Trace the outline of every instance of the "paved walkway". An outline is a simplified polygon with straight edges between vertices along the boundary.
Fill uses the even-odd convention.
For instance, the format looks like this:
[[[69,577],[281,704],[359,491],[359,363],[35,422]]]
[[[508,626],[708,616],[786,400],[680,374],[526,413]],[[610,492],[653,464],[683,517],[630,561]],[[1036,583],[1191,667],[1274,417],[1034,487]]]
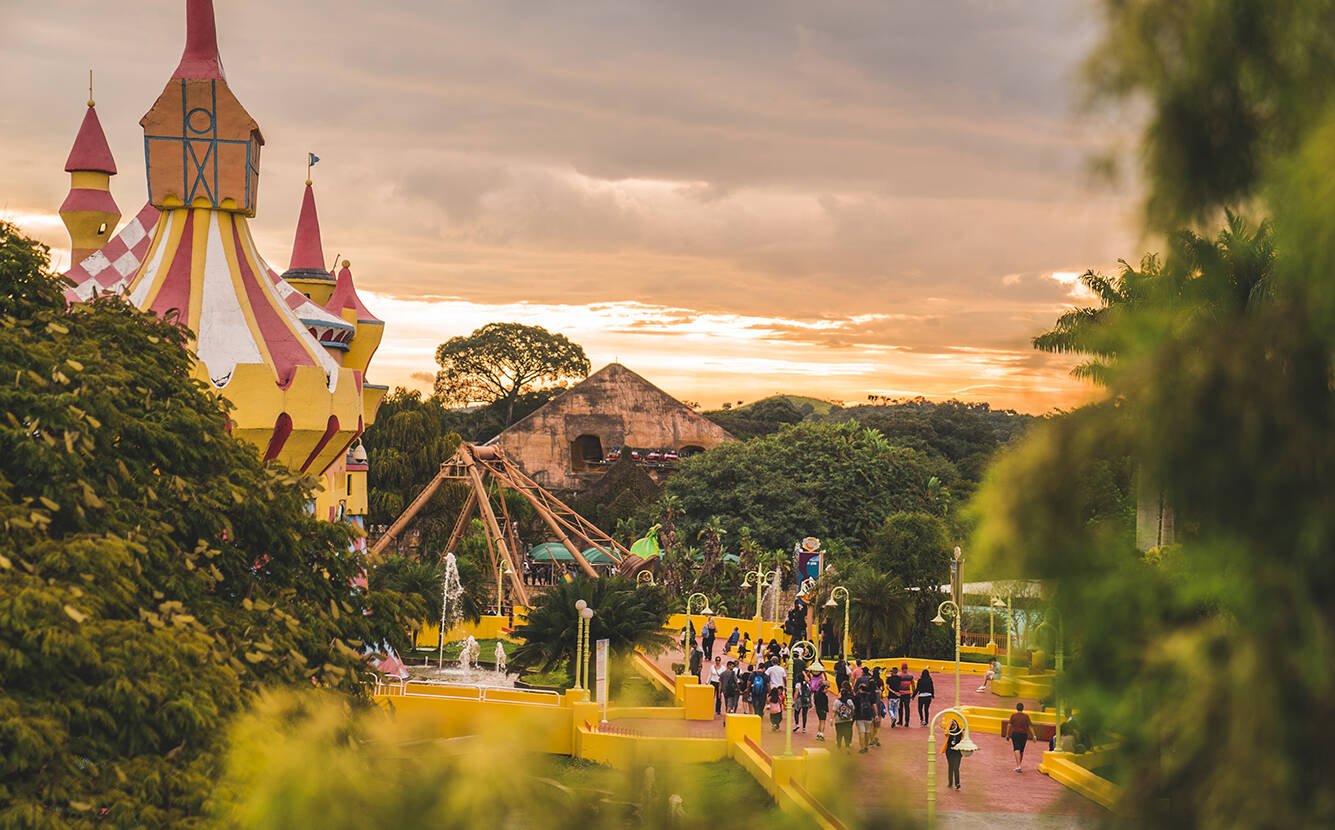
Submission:
[[[937,805],[942,827],[962,829],[1028,827],[1056,830],[1091,827],[1104,810],[1036,770],[1046,743],[1031,744],[1022,773],[1016,774],[1009,741],[999,735],[971,733],[981,750],[962,761],[960,792],[945,789],[946,765],[938,732],[936,763]],[[883,726],[880,732],[881,746],[866,753],[838,754],[836,780],[844,783],[861,811],[893,810],[924,811],[926,806],[927,731],[917,724],[915,711],[910,728]],[[707,722],[631,720],[617,723],[642,734],[669,734],[717,737],[723,735],[723,719]],[[978,677],[964,674],[961,679],[960,705],[1013,707],[1016,702],[1024,702],[1027,709],[1038,709],[1037,702],[976,692]],[[807,747],[823,747],[835,753],[833,727],[828,730],[826,743],[815,741],[814,709],[806,732],[797,731],[793,737],[794,752]],[[954,674],[934,674],[940,705],[932,707],[937,711],[954,703]],[[784,752],[784,733],[772,731],[766,718],[761,746],[772,755]]]

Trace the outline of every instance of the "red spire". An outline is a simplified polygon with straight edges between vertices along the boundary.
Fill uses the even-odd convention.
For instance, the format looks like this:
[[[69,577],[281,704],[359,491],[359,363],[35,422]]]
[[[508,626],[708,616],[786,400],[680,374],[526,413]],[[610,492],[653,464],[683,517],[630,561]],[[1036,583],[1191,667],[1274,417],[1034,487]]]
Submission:
[[[326,271],[318,216],[311,182],[307,180],[299,217],[289,269],[289,271],[303,270]]]
[[[354,309],[359,323],[382,323],[379,319],[366,308],[356,291],[350,268],[350,263],[345,259],[337,278],[336,286],[329,300],[325,305],[325,309],[335,314],[340,314],[343,309]]]
[[[217,43],[216,25],[212,0],[187,0],[187,33],[185,49],[181,61],[171,78],[179,79],[225,80]]]
[[[66,172],[97,172],[115,175],[117,171],[113,157],[94,106],[90,103],[64,168]]]

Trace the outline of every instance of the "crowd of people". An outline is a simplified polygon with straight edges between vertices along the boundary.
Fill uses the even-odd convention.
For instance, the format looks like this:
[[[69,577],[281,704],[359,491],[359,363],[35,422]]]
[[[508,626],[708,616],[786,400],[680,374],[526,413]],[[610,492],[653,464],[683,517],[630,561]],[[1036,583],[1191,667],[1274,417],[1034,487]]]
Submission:
[[[805,733],[814,728],[814,740],[824,742],[832,731],[837,752],[865,754],[881,746],[882,730],[931,726],[936,683],[929,669],[913,674],[906,662],[885,672],[880,666],[867,668],[860,659],[849,662],[839,657],[830,671],[813,671],[805,660],[794,660],[795,675],[792,679],[793,731]],[[708,617],[697,641],[693,627],[683,635],[690,637],[689,672],[715,687],[715,714],[755,714],[767,722],[775,733],[784,728],[788,689],[789,645],[773,639],[754,643],[735,626],[718,654],[714,654],[718,638],[714,618]],[[1030,717],[1019,703],[1007,725],[1016,764],[1014,772],[1021,772],[1025,746],[1037,737]],[[947,786],[959,790],[962,729],[957,719],[948,724],[943,750],[947,763]],[[985,676],[983,687],[1001,672],[995,661]]]

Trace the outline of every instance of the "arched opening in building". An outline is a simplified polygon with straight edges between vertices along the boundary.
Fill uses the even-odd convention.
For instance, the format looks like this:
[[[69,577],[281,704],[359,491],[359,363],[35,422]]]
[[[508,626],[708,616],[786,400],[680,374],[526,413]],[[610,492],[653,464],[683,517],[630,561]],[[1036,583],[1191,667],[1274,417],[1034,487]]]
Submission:
[[[599,437],[591,434],[579,435],[572,443],[571,448],[572,469],[576,472],[599,468],[604,462],[604,451]]]
[[[698,445],[691,444],[682,447],[679,451],[679,455],[681,459],[685,459],[691,456],[705,452],[705,448]]]

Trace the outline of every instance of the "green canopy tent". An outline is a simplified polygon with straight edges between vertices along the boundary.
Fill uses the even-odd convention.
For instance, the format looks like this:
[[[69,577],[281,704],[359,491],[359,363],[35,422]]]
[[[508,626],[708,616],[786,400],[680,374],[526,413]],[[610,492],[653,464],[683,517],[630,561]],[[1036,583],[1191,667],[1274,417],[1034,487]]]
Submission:
[[[529,550],[529,557],[538,562],[574,562],[574,557],[564,544],[557,542],[547,542],[535,546]],[[608,554],[593,546],[580,552],[591,565],[613,565],[617,563]]]

